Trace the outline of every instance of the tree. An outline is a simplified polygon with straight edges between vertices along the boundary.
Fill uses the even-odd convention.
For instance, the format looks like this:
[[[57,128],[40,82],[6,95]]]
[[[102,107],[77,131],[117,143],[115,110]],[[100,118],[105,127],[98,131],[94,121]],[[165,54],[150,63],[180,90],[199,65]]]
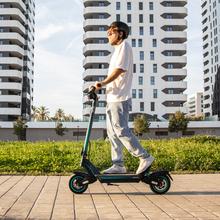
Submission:
[[[171,132],[176,132],[178,134],[179,131],[182,131],[183,132],[187,130],[187,128],[189,120],[185,117],[184,113],[183,113],[179,111],[178,110],[175,114],[170,117],[169,121],[169,125],[168,130]]]
[[[148,121],[146,116],[144,115],[139,115],[135,117],[134,120],[133,124],[134,126],[134,133],[139,136],[140,136],[144,133],[148,132],[149,130],[150,123]]]
[[[18,119],[14,122],[13,126],[14,130],[14,134],[17,135],[19,141],[24,140],[26,140],[26,129],[28,126],[26,125],[26,121],[21,118],[23,117],[18,117]]]
[[[60,136],[64,136],[66,134],[64,133],[68,131],[68,129],[62,126],[64,125],[60,122],[57,122],[55,130],[56,134]]]
[[[54,118],[58,121],[64,121],[65,119],[65,114],[63,109],[60,108],[56,111],[55,116]]]
[[[38,116],[37,108],[34,106],[32,106],[32,112],[31,117],[34,121],[37,120]]]
[[[74,121],[74,116],[70,114],[69,114],[65,116],[64,119],[66,121]]]
[[[36,109],[37,119],[37,120],[41,121],[45,121],[49,119],[49,113],[50,113],[48,109],[44,106],[40,106],[40,107]]]

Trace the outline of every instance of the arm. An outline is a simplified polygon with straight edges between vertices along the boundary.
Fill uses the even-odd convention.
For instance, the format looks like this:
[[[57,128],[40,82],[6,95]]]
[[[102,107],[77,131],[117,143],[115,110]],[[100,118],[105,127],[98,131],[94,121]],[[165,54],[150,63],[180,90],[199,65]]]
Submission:
[[[122,69],[117,68],[115,69],[114,70],[114,71],[102,81],[100,82],[96,82],[95,87],[97,88],[95,89],[100,89],[102,87],[110,83],[116,79],[118,78],[118,76],[124,72],[126,72]]]

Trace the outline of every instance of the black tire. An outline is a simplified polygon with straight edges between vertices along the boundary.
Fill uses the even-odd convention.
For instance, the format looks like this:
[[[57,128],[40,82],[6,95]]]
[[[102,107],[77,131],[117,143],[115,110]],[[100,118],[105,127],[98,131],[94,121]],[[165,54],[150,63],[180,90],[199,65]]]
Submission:
[[[85,179],[85,177],[81,175],[77,174],[77,175],[72,176],[69,181],[69,187],[72,192],[77,194],[81,194],[87,190],[88,186],[88,184],[82,184],[82,183]]]
[[[153,192],[157,194],[164,194],[170,189],[171,183],[171,182],[168,176],[166,175],[161,175],[160,177],[159,175],[155,181],[152,182],[154,183],[150,183],[150,187]],[[158,184],[155,184],[156,183]]]

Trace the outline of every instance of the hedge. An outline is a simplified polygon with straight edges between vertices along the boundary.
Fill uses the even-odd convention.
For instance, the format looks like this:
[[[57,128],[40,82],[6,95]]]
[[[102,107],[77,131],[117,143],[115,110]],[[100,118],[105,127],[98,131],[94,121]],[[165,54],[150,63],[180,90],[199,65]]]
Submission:
[[[80,154],[83,146],[83,142],[73,142],[68,141],[64,142],[0,142],[0,174],[17,174],[40,175],[70,175],[73,171],[82,169],[80,166]],[[141,141],[142,146],[150,152],[155,158],[152,168],[152,170],[156,170],[165,169],[174,172],[213,172],[220,171],[220,138],[213,136],[194,136],[189,138],[184,138],[164,140],[145,140]],[[111,166],[111,150],[110,143],[107,141],[96,140],[91,142],[91,147],[89,155],[90,160],[101,170],[102,170]],[[138,166],[139,160],[131,155],[125,148],[124,151],[124,155],[125,165],[130,172],[134,172]]]

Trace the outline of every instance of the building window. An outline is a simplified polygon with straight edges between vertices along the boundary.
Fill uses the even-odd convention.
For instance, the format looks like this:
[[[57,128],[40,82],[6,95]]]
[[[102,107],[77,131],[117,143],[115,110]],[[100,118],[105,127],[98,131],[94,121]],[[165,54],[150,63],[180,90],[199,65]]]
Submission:
[[[157,64],[153,64],[153,73],[157,73]]]
[[[116,2],[116,10],[120,10],[120,2]]]
[[[140,73],[144,73],[144,64],[140,64]]]
[[[139,28],[139,35],[144,35],[144,29],[141,25]]]
[[[129,35],[131,35],[132,31],[132,29],[130,25],[129,27]]]
[[[153,2],[149,2],[149,10],[154,10],[154,6]]]
[[[143,2],[139,2],[139,10],[143,10]]]
[[[138,47],[142,47],[143,46],[142,39],[138,39]]]
[[[132,89],[132,98],[136,98],[136,89]]]
[[[154,17],[152,13],[151,15],[150,13],[149,18],[150,23],[153,23],[154,21]]]
[[[139,23],[143,23],[143,14],[139,14]]]
[[[153,47],[157,47],[157,39],[153,39],[152,41]]]
[[[173,31],[173,27],[172,26],[168,26],[166,29],[166,31]]]
[[[158,96],[157,89],[153,89],[153,98],[158,98]]]
[[[133,64],[133,73],[136,73],[136,64]]]
[[[173,69],[174,68],[173,64],[168,64],[168,69]]]
[[[132,47],[136,47],[136,39],[132,39]]]
[[[127,22],[130,23],[131,23],[131,14],[128,14],[127,17]]]
[[[144,111],[144,102],[140,102],[140,111]]]
[[[156,77],[152,76],[150,78],[150,85],[155,85],[155,78]]]
[[[150,60],[154,60],[155,58],[154,52],[152,50],[150,53]]]
[[[151,108],[151,111],[155,111],[155,102],[151,102],[150,104]]]
[[[143,98],[143,90],[141,89],[138,90],[139,98],[139,99]]]
[[[105,27],[101,26],[97,29],[100,31],[105,31]]]
[[[139,76],[139,85],[143,85],[143,77],[141,76]]]
[[[140,60],[144,60],[144,51],[141,51],[139,52]]]
[[[127,10],[131,10],[131,2],[127,2]]]
[[[168,94],[174,94],[174,90],[172,89],[168,89]]]
[[[174,81],[174,77],[172,76],[168,76],[168,81]]]
[[[154,27],[152,26],[150,26],[150,34],[151,36],[154,35]]]
[[[120,21],[120,14],[116,14],[116,21]]]

